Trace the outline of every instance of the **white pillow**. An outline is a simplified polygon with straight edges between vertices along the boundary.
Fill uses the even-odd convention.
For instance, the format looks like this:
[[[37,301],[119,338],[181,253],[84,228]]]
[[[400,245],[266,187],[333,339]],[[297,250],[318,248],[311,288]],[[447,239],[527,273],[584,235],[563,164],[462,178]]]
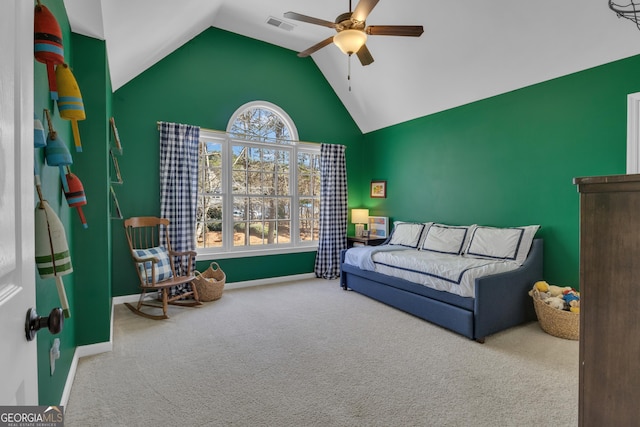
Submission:
[[[478,258],[510,260],[515,261],[520,264],[524,262],[528,255],[534,236],[540,226],[538,225],[507,228],[501,228],[478,226],[473,230],[468,247],[465,254],[467,256]]]
[[[160,246],[147,249],[132,249],[135,255],[140,258],[145,258],[154,257],[158,259],[158,263],[156,263],[154,271],[155,271],[155,282],[157,283],[173,277],[168,252],[164,246]],[[142,280],[149,284],[152,284],[152,261],[143,262],[137,263],[138,268],[142,277]]]
[[[422,246],[423,244],[429,229],[434,223],[435,222],[425,222],[424,225],[425,226],[422,232],[418,246],[418,248],[422,248]]]
[[[423,250],[447,254],[458,255],[462,253],[465,248],[468,241],[469,232],[471,227],[467,226],[452,226],[441,224],[433,224],[428,230],[422,246]]]
[[[424,228],[426,224],[402,222],[399,221],[394,223],[394,228],[389,244],[406,246],[413,248],[417,248]]]

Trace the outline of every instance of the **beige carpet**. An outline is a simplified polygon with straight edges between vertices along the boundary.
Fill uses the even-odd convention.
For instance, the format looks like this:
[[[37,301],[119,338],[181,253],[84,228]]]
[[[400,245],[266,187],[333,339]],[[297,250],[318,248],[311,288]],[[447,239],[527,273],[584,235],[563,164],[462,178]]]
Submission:
[[[114,351],[81,359],[65,414],[66,426],[488,426],[577,426],[578,374],[578,342],[559,339],[542,332],[536,322],[490,336],[483,345],[337,286],[337,281],[309,280],[286,284],[226,290],[222,299],[194,309],[170,307],[171,320],[153,321],[136,316],[122,305],[115,308]]]

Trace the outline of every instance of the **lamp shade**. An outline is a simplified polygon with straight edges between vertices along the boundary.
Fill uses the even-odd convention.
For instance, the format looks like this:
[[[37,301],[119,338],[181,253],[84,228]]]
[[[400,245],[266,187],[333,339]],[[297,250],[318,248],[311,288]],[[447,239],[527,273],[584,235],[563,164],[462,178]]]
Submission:
[[[366,224],[368,223],[369,211],[368,209],[352,209],[351,222],[354,224]]]
[[[351,29],[347,29],[339,32],[333,37],[333,41],[340,49],[344,53],[348,55],[358,52],[365,43],[367,39],[367,35],[364,31]]]

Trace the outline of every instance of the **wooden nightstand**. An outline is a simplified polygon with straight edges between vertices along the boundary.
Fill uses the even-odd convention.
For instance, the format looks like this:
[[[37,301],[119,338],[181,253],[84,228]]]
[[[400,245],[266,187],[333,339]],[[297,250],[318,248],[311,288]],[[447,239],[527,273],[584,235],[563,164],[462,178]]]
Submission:
[[[356,246],[376,246],[381,244],[387,239],[381,238],[371,238],[363,237],[347,236],[347,247],[350,248]]]

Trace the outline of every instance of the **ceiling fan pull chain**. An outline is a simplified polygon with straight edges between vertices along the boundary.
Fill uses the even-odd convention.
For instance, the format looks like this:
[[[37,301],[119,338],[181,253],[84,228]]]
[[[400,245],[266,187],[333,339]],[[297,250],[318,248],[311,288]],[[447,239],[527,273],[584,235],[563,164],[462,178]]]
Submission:
[[[351,59],[352,55],[348,55],[348,78],[347,76],[348,84],[348,89],[350,93],[351,91]]]

